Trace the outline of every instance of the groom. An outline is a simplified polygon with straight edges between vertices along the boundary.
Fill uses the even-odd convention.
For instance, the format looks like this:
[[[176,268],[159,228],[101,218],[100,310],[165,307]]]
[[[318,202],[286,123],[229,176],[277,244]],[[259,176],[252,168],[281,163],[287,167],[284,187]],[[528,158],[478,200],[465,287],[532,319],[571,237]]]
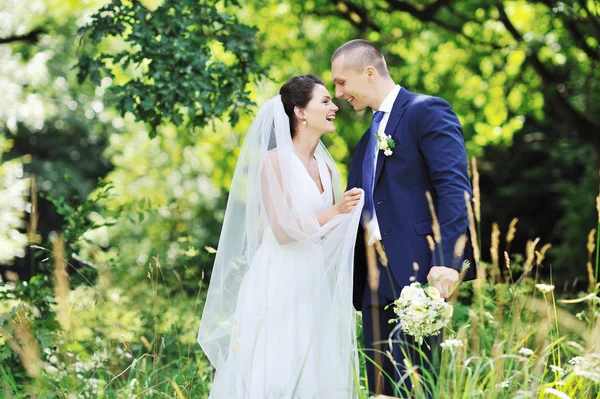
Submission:
[[[467,169],[466,151],[460,123],[449,104],[440,98],[412,93],[395,83],[389,74],[384,57],[376,46],[365,40],[353,40],[342,45],[332,56],[332,77],[336,91],[336,97],[348,101],[357,112],[369,107],[374,113],[370,127],[358,143],[349,172],[348,187],[361,187],[365,190],[364,223],[359,229],[355,256],[354,307],[362,311],[364,339],[367,355],[379,365],[367,360],[367,373],[370,392],[391,395],[398,394],[391,379],[397,383],[404,380],[404,389],[410,389],[409,378],[405,376],[404,358],[408,356],[412,365],[419,365],[419,355],[405,346],[395,344],[391,350],[387,340],[395,327],[387,322],[395,316],[390,308],[384,308],[398,297],[403,287],[409,285],[413,276],[421,283],[429,283],[438,289],[445,298],[449,297],[459,280],[459,273],[465,260],[471,263],[467,279],[474,271],[469,242],[463,253],[456,257],[454,253],[456,242],[461,235],[468,235],[468,217],[464,192],[472,194]],[[364,230],[367,230],[369,245],[380,240],[388,257],[388,267],[384,267],[378,260],[379,280],[375,293],[368,288]],[[433,236],[432,217],[426,195],[427,191],[431,194],[440,227],[441,239],[434,251],[429,248],[427,234]],[[380,150],[376,133],[382,131],[393,139],[395,146],[388,151]],[[422,346],[430,360],[439,347],[439,338],[429,339],[430,350]],[[391,338],[396,342],[415,344],[409,337],[397,334]],[[425,361],[423,367],[431,372],[431,365]],[[389,359],[383,352],[391,352],[394,362]]]

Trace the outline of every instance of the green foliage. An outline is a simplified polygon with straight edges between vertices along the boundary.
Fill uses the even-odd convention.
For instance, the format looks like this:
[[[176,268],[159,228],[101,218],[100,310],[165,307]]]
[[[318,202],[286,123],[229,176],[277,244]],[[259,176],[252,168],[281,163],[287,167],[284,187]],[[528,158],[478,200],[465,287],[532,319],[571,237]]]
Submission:
[[[98,228],[112,226],[117,222],[112,218],[102,222],[97,222],[89,218],[91,214],[100,210],[99,203],[110,196],[109,191],[114,187],[107,181],[100,181],[97,186],[95,193],[84,201],[83,203],[79,204],[80,199],[76,192],[74,187],[72,187],[72,194],[67,197],[56,197],[50,194],[43,195],[43,197],[49,200],[55,207],[59,215],[63,216],[64,224],[61,229],[66,242],[75,244],[84,238],[85,234]],[[70,176],[65,174],[65,180],[70,183]]]
[[[187,127],[203,127],[213,118],[229,117],[233,126],[252,103],[246,86],[265,76],[266,70],[257,63],[258,49],[254,39],[257,29],[241,23],[234,15],[220,11],[215,3],[191,0],[180,1],[168,0],[152,11],[139,1],[125,2],[113,0],[92,16],[90,24],[80,29],[80,34],[87,35],[92,43],[97,43],[107,36],[122,37],[127,48],[115,53],[102,53],[95,55],[81,55],[78,63],[80,84],[88,75],[95,84],[99,85],[103,76],[114,77],[113,70],[118,67],[126,70],[132,65],[135,76],[123,84],[117,83],[110,87],[121,115],[131,111],[138,120],[149,124],[151,138],[156,135],[158,126],[167,121],[179,126],[187,118]]]

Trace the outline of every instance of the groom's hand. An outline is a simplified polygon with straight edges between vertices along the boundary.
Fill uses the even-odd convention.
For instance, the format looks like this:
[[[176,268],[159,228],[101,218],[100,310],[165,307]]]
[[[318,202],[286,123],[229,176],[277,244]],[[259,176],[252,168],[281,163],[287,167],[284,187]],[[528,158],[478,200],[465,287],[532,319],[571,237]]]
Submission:
[[[430,285],[438,289],[442,297],[447,298],[453,293],[459,281],[459,274],[457,270],[448,267],[442,266],[433,266],[428,274],[427,279]]]

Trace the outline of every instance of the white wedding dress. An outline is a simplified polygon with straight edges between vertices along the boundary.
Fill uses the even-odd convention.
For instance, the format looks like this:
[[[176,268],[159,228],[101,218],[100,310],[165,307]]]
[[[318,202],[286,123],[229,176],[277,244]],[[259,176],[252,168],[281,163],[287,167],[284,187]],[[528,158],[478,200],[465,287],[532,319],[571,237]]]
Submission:
[[[339,172],[323,145],[319,145],[315,154],[323,190],[322,194],[286,139],[285,126],[282,122],[276,147],[273,151],[273,136],[258,140],[263,151],[242,149],[237,168],[245,168],[231,186],[243,188],[231,193],[214,268],[198,338],[200,344],[216,369],[210,399],[352,399],[356,397],[358,369],[355,330],[355,315],[352,305],[352,275],[353,249],[363,201],[350,213],[336,216],[322,227],[316,221],[316,214],[334,204],[341,194]],[[256,153],[261,153],[256,171],[246,171]],[[266,169],[281,171],[281,176],[269,178]],[[269,155],[274,153],[278,158],[277,164],[269,165]],[[256,138],[249,133],[246,143],[256,143]],[[242,234],[238,225],[243,219],[245,223]],[[279,107],[280,102],[271,105]]]

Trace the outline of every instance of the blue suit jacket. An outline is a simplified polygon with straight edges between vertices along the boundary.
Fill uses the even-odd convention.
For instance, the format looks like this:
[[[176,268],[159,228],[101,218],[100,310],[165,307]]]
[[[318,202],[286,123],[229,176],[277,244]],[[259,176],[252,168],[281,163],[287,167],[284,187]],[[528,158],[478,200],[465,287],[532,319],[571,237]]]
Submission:
[[[471,184],[468,176],[466,150],[459,120],[448,103],[440,98],[412,93],[402,87],[390,114],[385,131],[394,139],[396,145],[391,156],[385,156],[381,150],[377,159],[373,197],[379,226],[393,281],[394,292],[385,284],[381,285],[379,295],[392,300],[402,287],[410,284],[410,277],[415,275],[412,262],[418,263],[417,280],[425,284],[431,266],[445,266],[461,270],[464,259],[469,260],[471,266],[467,272],[467,280],[474,277],[475,265],[469,240],[464,255],[455,260],[454,249],[457,238],[465,233],[469,237],[469,224],[464,192],[471,194]],[[360,226],[357,238],[354,274],[354,306],[361,310],[366,280],[366,262],[363,230]],[[369,129],[357,144],[348,179],[348,188],[361,187],[362,166],[368,139]],[[426,196],[426,191],[431,193],[441,229],[441,243],[432,254],[426,236],[432,234],[432,218]]]

